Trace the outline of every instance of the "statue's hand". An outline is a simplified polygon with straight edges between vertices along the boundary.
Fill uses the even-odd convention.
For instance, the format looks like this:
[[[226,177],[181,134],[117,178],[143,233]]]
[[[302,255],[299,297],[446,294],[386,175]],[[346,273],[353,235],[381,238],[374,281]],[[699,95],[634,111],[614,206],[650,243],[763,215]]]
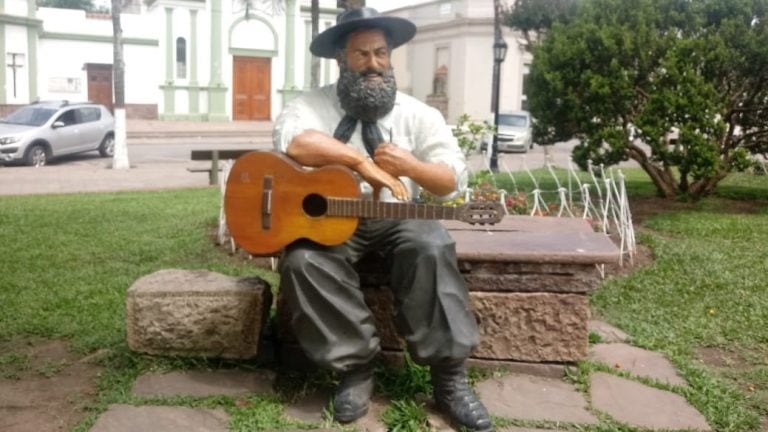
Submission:
[[[397,177],[411,177],[412,170],[418,165],[418,161],[411,152],[391,143],[382,143],[376,149],[374,153],[373,159],[377,166],[378,166],[391,175]]]
[[[400,180],[381,168],[369,158],[352,167],[361,177],[373,187],[374,195],[374,199],[378,199],[378,194],[383,186],[391,190],[393,196],[397,199],[404,201],[408,199],[408,193],[406,187]]]

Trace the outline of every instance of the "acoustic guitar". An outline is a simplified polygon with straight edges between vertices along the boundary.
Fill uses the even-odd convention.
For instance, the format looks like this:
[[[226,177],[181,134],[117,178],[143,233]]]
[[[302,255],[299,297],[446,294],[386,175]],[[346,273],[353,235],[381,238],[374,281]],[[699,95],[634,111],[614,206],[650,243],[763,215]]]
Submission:
[[[493,224],[499,222],[505,213],[502,204],[495,202],[471,202],[457,207],[401,202],[386,202],[361,198],[358,177],[348,168],[340,166],[328,166],[310,170],[304,168],[282,153],[267,151],[254,151],[237,158],[228,176],[224,201],[227,224],[235,242],[245,250],[254,255],[272,255],[294,241],[303,238],[325,245],[341,244],[352,236],[358,226],[358,218],[459,220],[473,224]]]

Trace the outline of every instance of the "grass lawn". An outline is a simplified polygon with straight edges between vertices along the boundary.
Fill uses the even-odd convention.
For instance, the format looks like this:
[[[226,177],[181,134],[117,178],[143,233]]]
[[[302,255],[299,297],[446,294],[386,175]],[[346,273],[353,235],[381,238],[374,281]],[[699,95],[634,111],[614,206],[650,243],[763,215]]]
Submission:
[[[75,430],[88,430],[99,413],[112,403],[174,404],[224,407],[232,416],[231,430],[290,427],[280,417],[282,406],[279,398],[252,398],[245,407],[232,398],[161,400],[143,400],[129,394],[133,380],[144,371],[191,367],[256,366],[251,362],[227,362],[151,357],[130,352],[125,345],[125,291],[137,278],[164,268],[206,269],[234,276],[261,276],[275,284],[275,276],[231,257],[213,244],[209,234],[218,217],[219,189],[200,189],[156,192],[0,197],[0,223],[4,229],[0,261],[0,345],[37,338],[66,340],[72,349],[82,354],[103,350],[103,369],[96,397],[85,407],[90,414]],[[662,352],[671,359],[691,386],[686,390],[677,389],[702,413],[716,431],[761,431],[760,422],[768,417],[768,228],[768,176],[732,176],[721,186],[718,195],[694,205],[675,205],[646,212],[639,229],[641,243],[652,249],[654,263],[625,276],[608,279],[591,298],[595,312],[631,335],[633,344]],[[630,196],[647,205],[653,189],[641,173],[626,169]],[[0,352],[0,378],[12,379],[25,369],[25,359],[12,352]],[[409,423],[419,409],[405,398],[397,411],[386,413],[391,422]],[[584,382],[598,366],[585,361],[570,373],[575,382]],[[412,389],[401,391],[408,380],[393,375],[387,391],[392,395],[411,394]],[[407,371],[423,384],[426,379],[423,369]],[[617,430],[609,423],[585,429],[595,431]]]

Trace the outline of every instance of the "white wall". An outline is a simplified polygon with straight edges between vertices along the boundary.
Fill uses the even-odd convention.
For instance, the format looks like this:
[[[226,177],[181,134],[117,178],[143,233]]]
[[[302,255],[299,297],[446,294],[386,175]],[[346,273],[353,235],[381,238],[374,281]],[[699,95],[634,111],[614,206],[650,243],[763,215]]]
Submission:
[[[417,35],[411,42],[395,51],[392,58],[400,89],[408,92],[423,102],[432,91],[435,68],[435,57],[437,48],[447,46],[450,50],[450,63],[448,73],[448,122],[455,122],[459,115],[466,113],[476,120],[485,120],[490,118],[493,70],[493,0],[453,0],[449,1],[435,1],[416,6],[397,9],[387,14],[411,19],[417,26]],[[519,48],[518,38],[512,30],[503,26],[504,38],[508,45],[507,57],[501,66],[500,99],[499,103],[501,111],[518,110],[521,104],[523,65],[530,62],[530,55]]]
[[[44,33],[39,39],[38,58],[38,92],[41,99],[64,99],[72,101],[83,101],[88,99],[87,72],[84,67],[87,63],[113,64],[113,46],[111,42],[82,41],[45,37]],[[128,104],[154,104],[162,97],[158,87],[162,78],[162,70],[157,69],[162,63],[157,46],[147,45],[124,44],[125,78],[125,97]],[[87,19],[84,11],[40,8],[37,16],[44,21],[44,32],[69,35],[112,36],[113,32],[111,19]],[[157,21],[154,16],[122,14],[121,21],[124,38],[157,39]]]
[[[29,98],[29,61],[27,45],[27,27],[5,24],[5,43],[6,53],[22,53],[24,59],[17,57],[17,62],[23,61],[23,67],[16,68],[16,96],[14,97],[13,73],[7,65],[10,61],[10,57],[6,55],[2,59],[4,68],[6,66],[6,100],[8,104],[23,104],[28,102]]]
[[[163,64],[158,47],[154,46],[136,45],[126,45],[124,49],[125,75],[125,102],[128,104],[156,104],[162,96],[159,87],[162,82],[162,77],[160,69],[152,65]]]
[[[28,16],[28,4],[27,0],[5,0],[5,13],[7,14],[21,16]]]

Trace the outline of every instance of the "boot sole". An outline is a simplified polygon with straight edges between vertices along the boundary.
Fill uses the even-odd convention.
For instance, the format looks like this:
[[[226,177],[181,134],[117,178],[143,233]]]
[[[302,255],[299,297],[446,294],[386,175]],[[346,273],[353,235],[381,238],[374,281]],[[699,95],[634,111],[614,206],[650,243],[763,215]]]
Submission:
[[[479,432],[495,432],[495,428],[492,426],[488,428],[484,429],[472,429],[456,421],[446,414],[444,412],[443,414],[449,421],[451,427],[458,431]]]
[[[433,405],[439,413],[447,420],[450,426],[454,429],[458,431],[479,432],[495,432],[495,428],[493,424],[489,427],[484,429],[474,429],[470,428],[456,420],[453,416],[449,414],[449,410],[444,408],[437,404]]]

